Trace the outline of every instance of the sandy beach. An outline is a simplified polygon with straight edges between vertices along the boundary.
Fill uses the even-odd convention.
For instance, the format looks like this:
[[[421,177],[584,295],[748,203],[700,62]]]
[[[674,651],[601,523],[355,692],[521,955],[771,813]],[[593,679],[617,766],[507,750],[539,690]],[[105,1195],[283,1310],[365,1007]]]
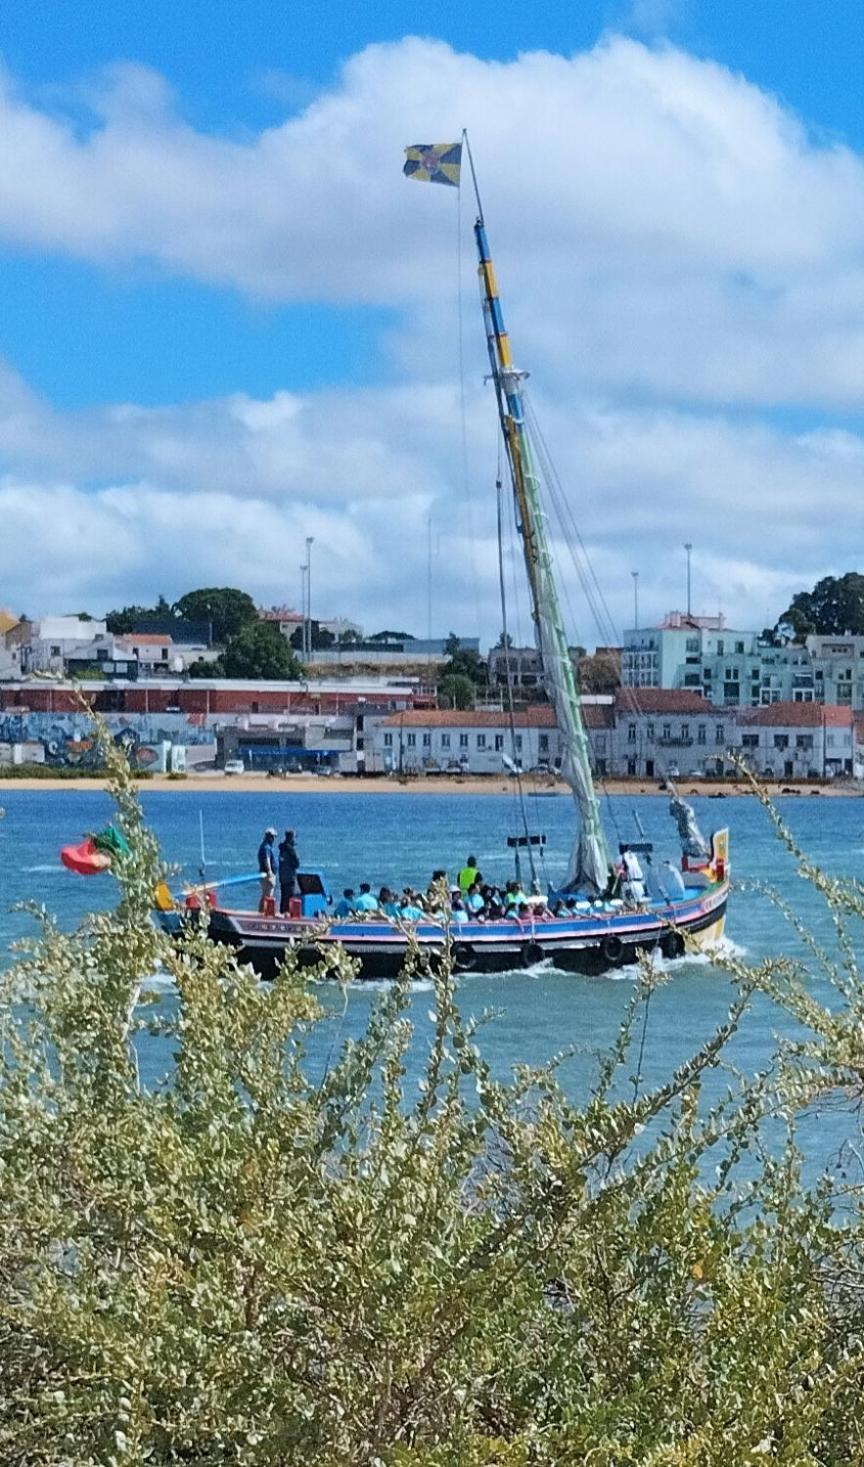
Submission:
[[[184,780],[158,775],[139,783],[144,791],[209,793],[214,792],[254,793],[273,797],[289,792],[332,794],[397,795],[497,795],[513,792],[515,782],[496,776],[420,777],[403,780],[391,777],[321,777],[306,773],[271,779],[264,772],[226,776],[220,771],[189,773]],[[5,791],[68,791],[105,788],[105,780],[97,778],[64,779],[0,778],[0,799]],[[803,796],[856,796],[864,792],[850,782],[819,784],[792,781],[772,782],[768,787],[773,796],[791,791]],[[678,780],[678,791],[686,795],[745,797],[753,795],[749,786],[735,781]],[[607,793],[622,795],[662,795],[666,793],[655,780],[607,779],[602,786]],[[568,787],[559,781],[539,781],[528,776],[524,788],[542,796],[568,795]]]

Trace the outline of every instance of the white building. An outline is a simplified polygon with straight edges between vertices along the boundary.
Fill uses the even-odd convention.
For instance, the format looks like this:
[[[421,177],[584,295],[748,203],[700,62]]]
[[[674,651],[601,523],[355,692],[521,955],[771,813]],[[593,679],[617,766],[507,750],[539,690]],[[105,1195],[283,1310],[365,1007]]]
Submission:
[[[510,759],[526,770],[560,767],[562,747],[551,706],[536,705],[514,713],[512,734],[509,714],[503,712],[447,710],[409,710],[378,720],[369,740],[366,764],[369,773],[459,770],[471,774],[503,774]],[[614,710],[613,699],[597,697],[583,706],[595,763],[600,773],[606,769],[611,756]]]
[[[683,777],[723,774],[726,751],[735,744],[735,713],[714,707],[706,698],[691,690],[645,688],[621,688],[616,695],[614,749],[609,773],[657,779],[677,774]]]
[[[49,616],[29,624],[29,633],[22,652],[22,661],[26,670],[60,673],[64,672],[65,658],[75,649],[107,634],[106,622],[76,616]]]
[[[778,702],[771,705],[739,712],[736,722],[737,746],[742,757],[753,770],[763,776],[783,778],[834,777],[853,774],[856,759],[855,727],[852,709],[845,707],[823,706],[810,702]]]

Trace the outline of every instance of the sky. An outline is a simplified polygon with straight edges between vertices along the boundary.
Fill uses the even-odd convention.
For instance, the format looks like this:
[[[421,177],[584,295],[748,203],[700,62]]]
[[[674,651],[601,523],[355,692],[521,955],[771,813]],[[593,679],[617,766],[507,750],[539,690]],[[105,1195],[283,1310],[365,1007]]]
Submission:
[[[747,629],[775,622],[793,594],[822,576],[859,568],[864,464],[864,33],[862,0],[722,0],[479,1],[415,15],[393,0],[111,0],[4,0],[0,23],[0,604],[33,615],[173,599],[199,584],[237,584],[265,604],[298,604],[306,540],[311,536],[313,615],[347,615],[365,627],[495,638],[501,623],[496,535],[497,433],[474,277],[471,192],[410,185],[401,174],[404,144],[471,136],[514,355],[530,374],[530,400],[609,613],[595,622],[562,530],[551,520],[572,638],[590,646],[634,622],[634,575],[643,625],[685,602],[685,541],[692,544],[692,606]],[[530,620],[512,525],[505,533],[510,630],[530,641]]]

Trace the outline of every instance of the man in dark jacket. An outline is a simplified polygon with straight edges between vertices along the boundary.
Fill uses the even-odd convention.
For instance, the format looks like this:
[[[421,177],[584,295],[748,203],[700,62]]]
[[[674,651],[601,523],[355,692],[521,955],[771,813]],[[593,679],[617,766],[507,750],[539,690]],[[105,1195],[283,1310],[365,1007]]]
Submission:
[[[295,845],[295,835],[293,830],[287,829],[278,849],[278,865],[280,889],[280,912],[284,914],[289,912],[291,898],[295,896],[297,888],[296,878],[299,867],[299,859]]]

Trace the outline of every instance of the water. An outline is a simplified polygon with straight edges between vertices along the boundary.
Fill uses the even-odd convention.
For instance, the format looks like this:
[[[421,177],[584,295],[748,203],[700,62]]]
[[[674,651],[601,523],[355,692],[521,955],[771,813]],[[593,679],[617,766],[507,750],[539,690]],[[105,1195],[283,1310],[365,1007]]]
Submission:
[[[199,812],[203,811],[208,873],[211,879],[252,868],[264,826],[295,827],[303,864],[324,867],[335,891],[360,882],[425,885],[435,866],[454,872],[471,852],[486,876],[501,879],[511,873],[505,835],[520,829],[512,796],[307,793],[209,793],[144,791],[141,802],[168,859],[194,880],[199,867]],[[613,1040],[633,985],[633,969],[593,979],[541,968],[497,976],[465,975],[460,981],[460,1004],[466,1015],[492,1011],[481,1038],[483,1052],[498,1074],[506,1078],[516,1063],[542,1064],[564,1049],[576,1048],[561,1070],[562,1083],[575,1098],[584,1095],[595,1069],[595,1054]],[[89,910],[112,903],[111,877],[81,878],[64,871],[56,855],[60,845],[102,825],[112,812],[108,796],[72,788],[57,792],[3,790],[0,800],[7,814],[0,824],[0,951],[33,927],[32,917],[8,909],[22,899],[42,902],[69,928]],[[668,981],[651,999],[643,1071],[647,1083],[662,1077],[704,1041],[725,1015],[732,995],[729,982],[703,959],[685,958],[667,966]],[[728,823],[735,882],[767,882],[797,906],[819,938],[831,947],[833,934],[827,914],[802,881],[755,799],[692,800],[704,831]],[[779,797],[778,808],[804,849],[828,872],[864,878],[864,804],[859,797]],[[780,953],[805,959],[804,945],[772,904],[756,891],[736,889],[730,905],[727,935],[749,960]],[[611,797],[605,814],[611,838],[635,836],[637,818],[662,855],[674,852],[675,831],[662,796]],[[344,1004],[340,993],[321,991],[333,1017],[313,1036],[310,1063],[320,1069],[335,1043],[363,1031],[375,994],[375,984],[356,984]],[[789,1019],[761,997],[729,1056],[749,1073],[770,1063],[778,1034],[792,1031]],[[572,830],[571,803],[566,795],[532,799],[529,815],[532,828],[547,835],[546,862],[552,878],[564,868]],[[830,1113],[811,1122],[811,1141],[825,1158],[848,1131],[848,1122]],[[419,990],[411,999],[416,1032],[412,1064],[419,1067],[428,1041],[430,995]],[[142,1076],[152,1083],[168,1068],[167,1047],[148,1038],[141,1053]],[[813,973],[811,991],[827,1002],[836,1002],[824,978]],[[707,1088],[719,1091],[727,1080],[718,1074]]]

